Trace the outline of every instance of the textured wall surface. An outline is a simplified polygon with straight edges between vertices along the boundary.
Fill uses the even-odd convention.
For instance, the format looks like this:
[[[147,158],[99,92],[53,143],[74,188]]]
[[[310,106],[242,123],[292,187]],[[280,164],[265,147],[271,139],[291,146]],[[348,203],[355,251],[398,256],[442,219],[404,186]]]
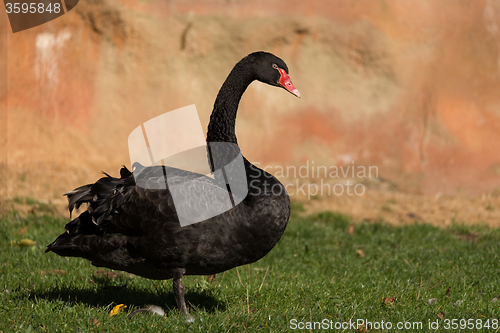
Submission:
[[[4,60],[0,66],[1,144],[0,158],[3,195],[60,198],[61,194],[83,183],[95,181],[101,170],[117,175],[121,164],[129,165],[127,142],[128,134],[141,123],[165,112],[195,103],[205,130],[217,91],[235,62],[250,52],[261,50],[273,52],[287,62],[293,82],[303,96],[299,100],[282,90],[253,82],[241,101],[237,122],[238,141],[247,158],[265,165],[299,166],[314,161],[315,165],[336,166],[344,165],[377,166],[379,175],[405,189],[425,193],[477,193],[500,188],[500,1],[383,1],[345,1],[251,0],[245,1],[85,0],[69,13],[49,23],[15,34],[10,33],[6,15],[1,15],[0,59]]]

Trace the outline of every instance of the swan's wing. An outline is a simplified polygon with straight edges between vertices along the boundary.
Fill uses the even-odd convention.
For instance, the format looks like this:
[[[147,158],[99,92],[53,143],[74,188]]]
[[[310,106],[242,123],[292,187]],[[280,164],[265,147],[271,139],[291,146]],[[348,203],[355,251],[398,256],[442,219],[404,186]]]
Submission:
[[[232,204],[229,193],[224,183],[219,184],[212,178],[199,174],[174,168],[155,166],[141,169],[133,174],[124,166],[120,172],[122,178],[115,178],[108,175],[100,179],[96,183],[83,186],[67,193],[70,211],[85,203],[95,225],[104,232],[123,234],[129,236],[140,236],[159,228],[174,232],[183,225],[187,225],[206,220],[232,208]],[[72,229],[72,221],[65,227],[68,231]]]

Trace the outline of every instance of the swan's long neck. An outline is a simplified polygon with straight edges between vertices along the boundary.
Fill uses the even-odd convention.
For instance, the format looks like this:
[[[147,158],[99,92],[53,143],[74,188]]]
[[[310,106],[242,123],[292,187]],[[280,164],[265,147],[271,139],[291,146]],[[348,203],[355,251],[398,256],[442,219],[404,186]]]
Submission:
[[[210,118],[207,135],[207,142],[228,142],[237,144],[237,139],[235,133],[235,124],[237,111],[240,99],[248,86],[254,79],[243,59],[236,65],[228,76],[221,88],[214,103],[214,108]]]
[[[225,142],[237,144],[237,139],[235,133],[235,124],[238,106],[241,98],[246,89],[255,78],[251,70],[251,65],[248,58],[244,58],[235,66],[223,84],[216,98],[208,127],[207,138],[207,142]],[[275,184],[282,186],[281,183],[269,174],[253,165],[244,157],[244,163],[248,184],[252,184],[251,188],[245,200],[250,201],[254,199],[258,199],[266,186],[272,186]],[[211,150],[211,156],[226,166],[225,161],[234,159],[233,154],[236,153],[231,145],[223,145],[217,150]],[[211,165],[212,172],[214,170],[213,164]],[[224,167],[224,173],[228,169]],[[226,182],[226,178],[220,180]],[[284,187],[282,192],[286,193]],[[258,191],[252,194],[251,191]],[[218,166],[214,169],[220,169]]]

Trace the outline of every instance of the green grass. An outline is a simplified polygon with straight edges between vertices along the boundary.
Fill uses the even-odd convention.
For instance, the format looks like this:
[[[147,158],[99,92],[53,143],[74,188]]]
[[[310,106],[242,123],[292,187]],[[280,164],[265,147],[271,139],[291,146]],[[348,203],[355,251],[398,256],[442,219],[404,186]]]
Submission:
[[[297,323],[330,320],[334,323],[365,318],[373,322],[422,322],[424,331],[429,331],[428,322],[438,320],[442,331],[445,322],[438,318],[438,313],[444,312],[444,319],[471,319],[485,321],[500,318],[500,302],[491,302],[500,293],[499,280],[500,231],[482,226],[456,225],[443,229],[424,224],[418,224],[396,227],[382,223],[353,223],[349,217],[327,212],[311,216],[300,215],[301,205],[294,205],[294,212],[283,238],[272,252],[257,263],[230,270],[210,281],[205,276],[185,277],[186,295],[195,323],[187,326],[176,308],[171,281],[153,281],[123,274],[111,279],[102,276],[95,267],[83,259],[59,257],[53,253],[44,254],[45,246],[61,233],[67,220],[50,216],[29,216],[23,219],[14,212],[0,220],[0,332],[134,332],[187,331],[194,332],[291,331],[291,320],[296,319]],[[145,313],[127,319],[127,314],[147,304],[154,304],[165,308],[166,317]],[[24,248],[7,245],[23,238],[37,240],[36,246]],[[129,307],[124,312],[110,318],[109,313],[113,306],[122,303]],[[389,331],[373,328],[372,332]],[[436,299],[435,304],[429,304],[429,299]]]

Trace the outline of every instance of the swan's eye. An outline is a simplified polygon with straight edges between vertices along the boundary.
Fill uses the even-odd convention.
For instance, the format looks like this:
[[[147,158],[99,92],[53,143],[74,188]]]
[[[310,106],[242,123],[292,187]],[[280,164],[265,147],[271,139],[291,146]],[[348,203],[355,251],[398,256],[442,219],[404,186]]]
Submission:
[[[274,64],[271,66],[275,69],[278,69],[278,66],[275,64]]]

